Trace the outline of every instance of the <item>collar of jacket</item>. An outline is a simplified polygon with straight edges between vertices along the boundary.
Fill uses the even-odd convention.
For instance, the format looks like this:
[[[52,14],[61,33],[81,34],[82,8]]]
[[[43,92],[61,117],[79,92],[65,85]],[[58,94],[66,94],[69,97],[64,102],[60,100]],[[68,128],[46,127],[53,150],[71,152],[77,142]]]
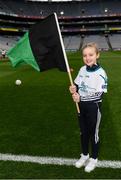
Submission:
[[[86,70],[90,72],[92,72],[97,70],[101,67],[100,66],[97,62],[97,64],[95,64],[92,66],[91,67],[86,65]]]

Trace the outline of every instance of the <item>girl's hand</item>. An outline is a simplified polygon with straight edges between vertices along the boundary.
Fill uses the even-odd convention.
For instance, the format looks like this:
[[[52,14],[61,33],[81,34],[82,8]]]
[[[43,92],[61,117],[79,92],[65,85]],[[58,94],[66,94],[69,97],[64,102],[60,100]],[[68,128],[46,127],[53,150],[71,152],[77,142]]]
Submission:
[[[74,102],[79,103],[80,101],[80,96],[77,92],[73,94],[72,97],[74,101]]]
[[[76,87],[75,85],[71,85],[69,88],[70,93],[72,94],[76,93],[77,88]]]

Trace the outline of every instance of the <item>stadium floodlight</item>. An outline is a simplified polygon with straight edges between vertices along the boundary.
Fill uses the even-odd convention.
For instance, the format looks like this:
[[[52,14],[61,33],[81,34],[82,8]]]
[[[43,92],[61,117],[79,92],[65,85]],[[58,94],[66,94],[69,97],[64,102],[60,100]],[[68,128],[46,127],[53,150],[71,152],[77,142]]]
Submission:
[[[60,15],[64,15],[64,11],[62,11],[61,10]]]
[[[108,12],[108,8],[105,8],[104,11],[106,14]]]

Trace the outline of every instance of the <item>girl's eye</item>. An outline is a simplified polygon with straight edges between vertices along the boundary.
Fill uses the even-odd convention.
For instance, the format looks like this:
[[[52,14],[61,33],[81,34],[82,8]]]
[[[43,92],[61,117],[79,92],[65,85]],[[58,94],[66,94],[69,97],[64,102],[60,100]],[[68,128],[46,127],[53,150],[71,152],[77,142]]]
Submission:
[[[89,54],[89,56],[93,56],[93,54]]]
[[[93,55],[94,54],[90,54],[86,55],[83,55],[84,58],[88,56],[88,57],[92,57]]]

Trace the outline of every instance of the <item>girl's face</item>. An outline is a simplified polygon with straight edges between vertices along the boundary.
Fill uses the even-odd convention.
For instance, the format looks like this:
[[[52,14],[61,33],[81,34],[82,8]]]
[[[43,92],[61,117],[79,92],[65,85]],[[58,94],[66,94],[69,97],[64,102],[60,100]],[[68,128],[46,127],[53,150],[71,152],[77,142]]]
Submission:
[[[96,49],[93,47],[85,47],[87,48],[83,49],[83,60],[85,64],[91,67],[92,66],[97,63],[97,59],[99,58],[99,52],[97,55]]]

